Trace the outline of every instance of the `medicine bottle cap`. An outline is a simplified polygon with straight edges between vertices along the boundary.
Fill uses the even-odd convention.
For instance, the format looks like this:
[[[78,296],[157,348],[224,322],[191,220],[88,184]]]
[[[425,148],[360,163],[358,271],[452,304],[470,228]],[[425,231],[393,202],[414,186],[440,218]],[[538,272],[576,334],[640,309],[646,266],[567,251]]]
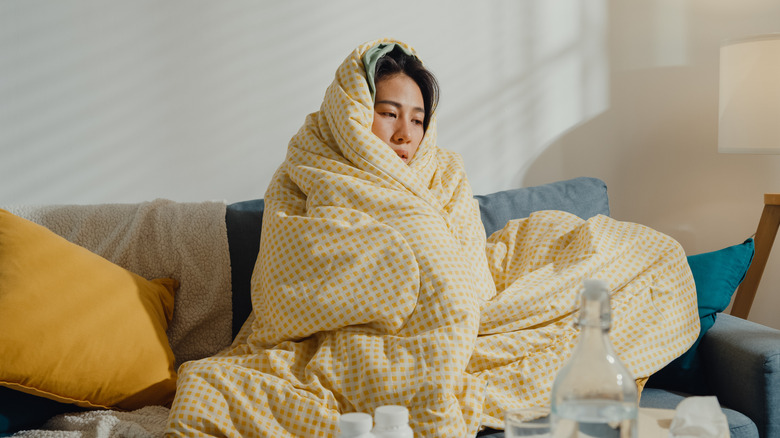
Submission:
[[[366,413],[355,412],[353,413],[342,414],[339,418],[339,425],[340,433],[346,436],[360,435],[370,432],[372,425],[372,419],[370,415]]]
[[[407,408],[403,406],[393,405],[385,405],[376,409],[375,414],[376,427],[385,427],[408,424],[409,418],[409,413]]]

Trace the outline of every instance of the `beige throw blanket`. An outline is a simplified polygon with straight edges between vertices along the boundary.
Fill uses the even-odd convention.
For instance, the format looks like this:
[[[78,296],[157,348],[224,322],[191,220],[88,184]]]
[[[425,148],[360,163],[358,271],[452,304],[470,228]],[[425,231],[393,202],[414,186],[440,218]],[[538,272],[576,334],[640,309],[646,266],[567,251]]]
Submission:
[[[101,410],[59,415],[54,417],[44,424],[42,429],[22,431],[11,436],[15,438],[157,438],[163,436],[167,421],[169,409],[161,406],[148,406],[131,412],[124,412]]]

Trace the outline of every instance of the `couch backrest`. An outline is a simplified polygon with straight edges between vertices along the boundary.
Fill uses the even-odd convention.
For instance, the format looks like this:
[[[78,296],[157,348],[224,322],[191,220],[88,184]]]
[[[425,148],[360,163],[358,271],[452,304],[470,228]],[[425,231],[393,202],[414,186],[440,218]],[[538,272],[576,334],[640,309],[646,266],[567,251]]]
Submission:
[[[543,210],[560,210],[572,213],[584,219],[600,214],[610,215],[606,183],[599,179],[586,176],[537,186],[514,189],[475,197],[479,202],[482,221],[488,236],[501,228],[510,220],[529,216],[532,212]],[[250,289],[251,276],[259,249],[264,203],[262,199],[232,203],[227,206],[226,221],[231,263],[233,296],[233,336],[235,336],[250,313],[252,308]]]
[[[488,236],[497,230],[502,229],[509,220],[527,217],[535,211],[548,210],[562,210],[576,215],[584,219],[600,214],[609,216],[610,212],[606,185],[601,179],[586,177],[581,177],[568,180],[555,182],[537,186],[515,189],[484,195],[475,196],[479,203],[482,221]]]

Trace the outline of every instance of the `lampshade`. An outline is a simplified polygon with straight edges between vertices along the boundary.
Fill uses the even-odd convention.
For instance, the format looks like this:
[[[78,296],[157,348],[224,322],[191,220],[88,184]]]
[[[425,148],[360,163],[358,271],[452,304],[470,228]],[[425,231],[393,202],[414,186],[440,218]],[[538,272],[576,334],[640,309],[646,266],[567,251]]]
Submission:
[[[730,41],[721,46],[720,55],[719,122],[718,151],[722,153],[780,154],[780,33],[776,33]]]

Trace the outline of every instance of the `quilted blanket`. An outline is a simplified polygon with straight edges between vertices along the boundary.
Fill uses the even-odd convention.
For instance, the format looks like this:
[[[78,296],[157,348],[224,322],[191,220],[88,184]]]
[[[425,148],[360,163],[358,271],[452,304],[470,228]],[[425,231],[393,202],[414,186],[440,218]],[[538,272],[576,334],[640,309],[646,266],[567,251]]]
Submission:
[[[611,334],[618,354],[640,381],[688,349],[699,332],[694,284],[681,247],[674,240],[646,227],[598,216],[586,222],[567,213],[550,211],[512,222],[487,240],[460,156],[437,147],[434,118],[408,166],[371,131],[373,104],[361,58],[365,50],[384,40],[361,45],[342,62],[318,112],[310,114],[300,131],[290,140],[287,156],[266,192],[261,245],[252,280],[254,312],[231,347],[212,357],[183,364],[166,434],[173,436],[335,436],[339,414],[354,411],[371,412],[381,404],[407,405],[416,436],[473,437],[481,425],[501,427],[503,410],[514,407],[547,404],[553,378],[573,347],[577,332],[572,323],[579,306],[577,295],[583,278],[604,278],[612,288],[613,326]]]

